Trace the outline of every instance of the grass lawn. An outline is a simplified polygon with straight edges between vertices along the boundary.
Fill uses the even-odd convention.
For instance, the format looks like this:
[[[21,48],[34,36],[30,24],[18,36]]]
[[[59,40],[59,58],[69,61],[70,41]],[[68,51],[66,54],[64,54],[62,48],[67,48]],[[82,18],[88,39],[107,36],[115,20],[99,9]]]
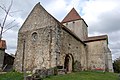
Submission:
[[[63,75],[51,76],[47,78],[43,79],[46,80],[119,80],[118,77],[118,75],[114,73],[110,73],[106,72],[107,73],[99,72],[74,72],[76,73],[72,73]],[[0,75],[0,80],[23,80],[23,74],[22,73],[14,72],[7,72],[9,73],[1,74]]]
[[[73,73],[64,75],[52,76],[48,78],[44,79],[45,80],[119,80],[118,77],[118,75],[114,73],[110,73],[106,72],[107,73],[99,72],[75,72],[77,73]]]
[[[7,72],[9,73],[1,74],[0,75],[0,80],[23,80],[23,74],[22,73],[14,72]]]

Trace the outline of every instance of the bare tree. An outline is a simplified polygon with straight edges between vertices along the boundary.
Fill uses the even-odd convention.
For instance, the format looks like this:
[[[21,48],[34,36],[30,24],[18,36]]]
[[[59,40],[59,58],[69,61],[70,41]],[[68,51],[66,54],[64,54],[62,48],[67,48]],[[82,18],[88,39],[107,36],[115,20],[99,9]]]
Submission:
[[[10,11],[12,7],[13,3],[13,0],[11,0],[9,7],[8,5],[8,10],[4,4],[1,6],[0,4],[0,9],[2,9],[5,13],[5,15],[2,22],[0,22],[0,41],[2,38],[3,33],[4,33],[10,29],[18,25],[19,24],[14,24],[12,27],[11,24],[12,24],[16,21],[14,20],[13,19],[10,23],[6,24],[6,23],[8,16],[9,16],[13,17],[9,14],[12,13],[16,12],[18,11],[10,12]],[[9,26],[10,26],[10,27],[9,28]],[[5,30],[5,28],[6,28],[6,29]]]

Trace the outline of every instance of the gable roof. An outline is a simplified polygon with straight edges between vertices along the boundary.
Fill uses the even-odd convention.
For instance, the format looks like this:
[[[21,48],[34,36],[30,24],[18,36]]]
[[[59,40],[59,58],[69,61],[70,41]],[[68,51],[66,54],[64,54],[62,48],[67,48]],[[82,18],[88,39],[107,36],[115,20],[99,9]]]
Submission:
[[[37,25],[39,22],[46,21],[46,23],[42,23],[42,24],[45,24],[48,25],[48,22],[52,22],[49,19],[55,20],[55,21],[59,21],[46,11],[45,8],[40,4],[40,2],[38,2],[33,8],[32,10],[29,14],[28,17],[25,20],[21,27],[20,26],[19,33],[27,31],[29,29],[29,30],[33,30],[35,28],[37,29],[37,28],[40,28],[40,26],[37,26],[37,28],[36,27],[31,27],[31,25]],[[37,16],[37,17],[32,17],[32,16]],[[46,19],[46,17],[48,18],[49,17],[49,19]],[[26,25],[26,23],[30,23]],[[27,26],[27,28],[23,28]],[[45,15],[46,17],[43,17]],[[45,19],[45,20],[42,20],[42,19]],[[40,15],[42,15],[41,17]],[[35,18],[37,18],[36,20]],[[33,21],[32,23],[31,21]],[[42,18],[42,19],[39,19]],[[40,20],[41,20],[41,21]]]
[[[100,35],[102,36],[97,36],[89,37],[85,40],[83,41],[85,42],[89,42],[102,40],[108,40],[108,36],[106,35]]]
[[[86,45],[83,41],[78,38],[77,35],[76,35],[66,27],[62,24],[55,18],[44,9],[40,4],[40,2],[35,5],[35,6],[26,19],[19,31],[20,31],[23,26],[26,22],[28,20],[29,16],[31,16],[32,13],[36,7],[42,8],[45,12],[57,22],[57,24],[59,24],[63,30],[64,30],[74,37],[75,39],[79,40],[82,44]],[[79,15],[79,14],[78,13],[78,15]]]
[[[68,22],[76,20],[78,20],[82,19],[78,13],[73,7],[72,9],[62,21],[62,23]]]

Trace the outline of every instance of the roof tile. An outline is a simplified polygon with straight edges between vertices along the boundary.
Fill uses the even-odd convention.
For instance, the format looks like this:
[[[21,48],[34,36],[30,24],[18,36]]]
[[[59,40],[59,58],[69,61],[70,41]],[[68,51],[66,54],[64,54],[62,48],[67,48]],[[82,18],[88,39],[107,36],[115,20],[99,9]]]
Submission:
[[[72,9],[63,20],[62,23],[68,22],[76,20],[82,19],[75,9],[73,7]]]

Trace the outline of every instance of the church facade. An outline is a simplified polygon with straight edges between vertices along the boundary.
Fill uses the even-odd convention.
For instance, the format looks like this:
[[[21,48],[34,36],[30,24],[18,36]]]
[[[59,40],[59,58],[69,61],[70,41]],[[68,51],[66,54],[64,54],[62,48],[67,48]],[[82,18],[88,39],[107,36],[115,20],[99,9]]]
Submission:
[[[91,70],[100,70],[112,72],[113,71],[112,64],[112,60],[111,53],[108,47],[108,39],[107,35],[88,37],[88,29],[87,31],[88,26],[84,20],[80,16],[74,8],[73,8],[63,20],[61,23],[50,14],[38,3],[35,6],[25,21],[20,29],[19,28],[18,39],[17,50],[14,65],[16,70],[19,71],[23,71],[24,69],[27,71],[32,71],[36,69],[40,69],[44,68],[48,69],[50,68],[59,67],[66,70],[68,72],[74,71]]]

